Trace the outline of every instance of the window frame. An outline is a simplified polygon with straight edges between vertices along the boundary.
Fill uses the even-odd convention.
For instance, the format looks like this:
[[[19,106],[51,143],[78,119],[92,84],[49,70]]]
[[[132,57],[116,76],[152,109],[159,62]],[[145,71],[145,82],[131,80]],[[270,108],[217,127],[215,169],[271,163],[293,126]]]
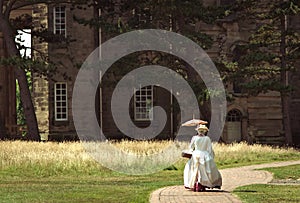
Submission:
[[[67,27],[66,10],[66,6],[62,5],[58,5],[60,6],[54,6],[53,9],[53,30],[54,34],[59,34],[65,37],[67,37]],[[57,19],[56,14],[56,9],[60,8],[59,12],[60,16],[59,23],[56,22]],[[58,30],[57,27],[58,23],[60,26],[63,25],[65,26],[64,29],[59,28]],[[62,23],[62,19],[61,14],[62,13],[64,12],[64,23]],[[65,33],[62,33],[62,29],[64,32]],[[59,33],[58,31],[59,29]],[[65,9],[62,9],[63,8]]]
[[[66,82],[56,82],[54,85],[54,115],[55,121],[68,121],[68,86]],[[65,94],[61,93],[59,95],[57,91],[58,89],[58,85],[65,85],[65,89],[61,87],[59,88],[61,91],[62,93],[62,90],[65,90]],[[61,109],[65,108],[65,112],[61,111],[62,112],[58,112],[58,108],[62,108]],[[63,97],[59,100],[57,100],[57,97]],[[58,114],[62,115],[60,116],[62,117],[58,118]],[[61,104],[61,105],[58,105],[58,102],[62,103]],[[65,106],[62,105],[63,103],[64,102],[65,102]]]
[[[238,109],[231,109],[231,110],[227,112],[227,116],[226,121],[229,122],[241,122],[243,118],[243,116],[242,112]]]
[[[141,87],[138,89],[134,89],[134,120],[137,121],[152,121],[153,119],[153,112],[150,113],[150,109],[153,108],[154,102],[154,86],[152,85],[148,85],[150,86]],[[149,98],[151,103],[150,106],[147,104],[147,98],[148,100]],[[142,97],[145,97],[146,99],[146,100],[142,101]],[[143,94],[143,88],[146,95],[143,95],[142,92]],[[150,95],[148,95],[148,91],[151,91]],[[144,108],[142,105],[143,102],[145,104]],[[140,98],[139,102],[137,99],[138,99],[138,95]],[[140,104],[139,107],[137,105],[138,102]],[[145,110],[145,112],[143,112],[143,108]],[[138,111],[138,107],[140,110],[141,111]],[[142,94],[137,94],[139,92]],[[139,113],[139,117],[138,115]],[[148,89],[149,88],[151,89]]]

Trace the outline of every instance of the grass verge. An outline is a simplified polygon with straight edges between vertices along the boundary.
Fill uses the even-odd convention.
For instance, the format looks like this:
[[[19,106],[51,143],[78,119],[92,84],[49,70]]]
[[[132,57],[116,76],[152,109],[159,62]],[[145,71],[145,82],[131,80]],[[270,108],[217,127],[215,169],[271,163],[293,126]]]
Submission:
[[[300,197],[299,193],[300,189],[300,185],[271,185],[259,184],[255,184],[253,185],[252,185],[240,187],[234,190],[234,194],[235,194],[245,203],[271,203],[278,202],[285,203],[300,202]]]
[[[244,202],[260,202],[267,203],[280,202],[287,203],[296,202],[300,202],[300,184],[294,185],[282,184],[284,185],[268,184],[255,184],[253,185],[239,187],[234,190],[234,195],[235,194]],[[273,173],[275,179],[281,179],[288,180],[286,179],[299,180],[300,178],[300,165],[292,165],[290,166],[260,169],[269,171]],[[276,182],[278,181],[273,181]]]

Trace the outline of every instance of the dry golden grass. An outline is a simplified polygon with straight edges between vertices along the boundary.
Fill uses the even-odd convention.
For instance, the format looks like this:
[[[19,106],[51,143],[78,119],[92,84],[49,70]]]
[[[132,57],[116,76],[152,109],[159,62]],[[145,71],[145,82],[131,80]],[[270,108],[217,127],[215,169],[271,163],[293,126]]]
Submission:
[[[169,140],[161,141],[155,141],[157,142],[151,141],[134,141],[124,140],[120,142],[111,143],[119,149],[123,151],[128,153],[132,153],[136,154],[143,155],[155,154],[160,152],[164,150],[165,148],[170,146],[174,144],[174,142]],[[176,143],[177,145],[180,143]]]
[[[291,160],[295,160],[300,159],[300,151],[293,148],[282,148],[274,146],[263,145],[257,144],[250,145],[245,142],[240,142],[242,143],[224,144],[214,143],[214,148],[216,160],[219,166],[233,165],[231,164],[238,165],[246,165],[260,163],[270,162],[274,161]]]
[[[13,141],[0,141],[0,170],[12,168],[16,168],[18,170],[25,169],[25,170],[34,168],[37,171],[48,174],[56,174],[61,172],[76,171],[95,172],[101,170],[106,170],[103,166],[108,167],[114,170],[131,174],[150,173],[152,169],[156,171],[168,166],[168,163],[174,163],[174,157],[168,155],[178,150],[177,146],[173,146],[168,154],[164,153],[160,156],[150,156],[157,154],[172,144],[172,141],[149,142],[151,141],[125,141],[119,142],[97,143],[63,142],[65,143],[49,142],[35,142]],[[96,161],[89,155],[92,155],[97,161]],[[103,164],[102,166],[96,162]],[[145,172],[145,167],[148,171]],[[150,167],[157,167],[154,169]],[[119,150],[114,150],[115,148]]]
[[[42,168],[54,168],[59,171],[72,169],[73,170],[83,170],[93,168],[99,169],[99,164],[91,158],[89,154],[85,152],[84,148],[80,142],[67,142],[63,143],[49,142],[39,142],[9,141],[0,141],[0,170],[12,167],[18,168],[23,167],[38,166]],[[300,159],[300,152],[292,148],[283,148],[259,145],[249,145],[246,143],[237,143],[228,145],[216,143],[213,146],[215,153],[215,158],[218,166],[230,167],[236,165],[245,165],[257,163],[276,161],[294,159]],[[165,158],[174,156],[174,153],[187,148],[188,144],[187,142],[175,143],[171,141],[123,141],[108,143],[123,152],[123,154],[132,154],[136,156],[146,156],[156,154],[160,154],[162,151],[170,146],[173,146],[172,150],[160,157],[158,157],[158,163],[163,163]],[[111,155],[121,159],[123,158],[117,153]],[[184,163],[187,159],[182,159],[180,162]],[[111,160],[107,160],[109,163]],[[94,146],[99,147],[99,145]]]
[[[24,165],[36,165],[45,166],[54,164],[63,168],[80,167],[85,167],[90,165],[93,161],[88,154],[84,153],[84,150],[81,144],[78,142],[63,143],[49,142],[44,143],[42,142],[35,142],[13,141],[2,141],[0,144],[0,170],[11,166],[16,167],[24,167]]]
[[[239,142],[241,143],[225,144],[217,143],[213,143],[213,148],[215,152],[216,157],[222,158],[235,157],[240,157],[244,155],[255,154],[266,154],[270,153],[275,154],[282,154],[297,153],[298,151],[293,148],[282,148],[274,146],[255,144],[250,145],[245,142]],[[112,143],[115,146],[125,152],[131,153],[142,154],[146,155],[158,153],[167,147],[174,144],[180,148],[187,149],[189,144],[188,142],[174,142],[169,140],[152,142],[154,141],[130,141],[124,140],[124,141]]]
[[[239,142],[241,143],[226,144],[214,143],[214,148],[217,153],[221,152],[220,153],[219,155],[225,154],[228,153],[237,153],[235,152],[243,153],[247,152],[264,153],[273,153],[275,152],[280,153],[289,152],[293,152],[297,151],[293,148],[281,148],[277,146],[263,145],[259,144],[255,144],[249,145],[248,143],[244,142]]]

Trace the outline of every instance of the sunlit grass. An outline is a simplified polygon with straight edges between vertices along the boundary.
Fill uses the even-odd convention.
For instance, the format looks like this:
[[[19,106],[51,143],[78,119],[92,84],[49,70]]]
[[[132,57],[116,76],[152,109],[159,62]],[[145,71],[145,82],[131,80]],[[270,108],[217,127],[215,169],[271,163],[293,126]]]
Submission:
[[[108,171],[96,162],[85,150],[83,146],[80,142],[65,142],[61,143],[53,142],[35,142],[13,141],[2,141],[0,144],[0,169],[34,167],[45,168],[45,171],[53,171],[50,173],[67,173],[71,171],[83,171],[87,172],[103,170]],[[292,148],[283,148],[254,144],[256,145],[250,145],[246,143],[237,143],[228,145],[216,143],[214,143],[213,146],[215,153],[215,160],[219,168],[231,167],[236,166],[270,162],[274,161],[291,160],[300,159],[300,152]],[[175,146],[174,150],[170,152],[170,156],[174,156],[175,150],[179,151],[188,147],[188,143],[179,143],[171,141],[124,141],[120,142],[112,142],[111,145],[124,152],[141,156],[145,156],[162,152],[165,149],[170,146]],[[187,159],[181,158],[176,165],[180,168],[182,168]]]
[[[266,170],[273,173],[274,179],[271,183],[281,183],[279,184],[256,184],[239,187],[234,190],[234,194],[238,196],[244,202],[264,202],[268,203],[279,202],[284,202],[288,203],[293,202],[300,202],[300,192],[299,194],[300,187],[299,183],[297,184],[292,184],[300,179],[300,165],[291,165],[289,166],[270,168],[265,168],[260,170]],[[284,184],[279,180],[282,180],[286,183]],[[289,182],[288,180],[294,180]],[[288,184],[291,183],[291,185]]]
[[[262,170],[266,170],[272,173],[273,175],[275,180],[278,179],[284,180],[282,179],[289,180],[297,180],[300,184],[300,164],[295,164],[297,165],[293,165],[281,167],[268,168],[260,169]]]
[[[123,140],[120,142],[114,142],[113,145],[125,152],[129,153],[133,153],[141,155],[145,155],[154,154],[158,153],[162,151],[167,147],[174,144],[174,142],[169,140],[155,141],[157,142],[151,141],[135,141]],[[184,146],[186,146],[186,143],[183,143]]]
[[[47,142],[0,141],[0,201],[5,202],[45,202],[43,201],[55,202],[148,202],[150,193],[154,190],[163,187],[173,185],[178,185],[183,183],[183,171],[184,165],[188,160],[185,158],[180,158],[177,162],[163,170],[150,174],[139,176],[128,175],[112,171],[102,166],[89,156],[86,152],[82,144],[78,142],[67,142],[63,143]],[[300,159],[300,154],[297,150],[290,148],[286,149],[282,148],[258,145],[250,145],[243,143],[228,145],[214,143],[215,157],[216,162],[219,168],[233,167],[236,166],[287,160]],[[113,146],[125,153],[133,154],[142,157],[160,153],[169,146],[174,145],[174,150],[169,152],[168,156],[174,156],[175,151],[187,148],[188,143],[174,143],[171,141],[123,141],[121,142],[110,142],[105,144]],[[97,143],[100,147],[102,143]]]
[[[276,161],[291,160],[296,160],[300,159],[300,152],[293,148],[281,148],[277,146],[272,146],[256,144],[250,145],[244,142],[236,143],[227,145],[223,144],[219,144],[215,143],[214,146],[216,161],[217,165],[221,168],[225,168],[234,166],[238,166],[255,164],[272,162]]]
[[[68,142],[64,143],[50,142],[35,142],[13,141],[6,141],[4,142],[0,142],[0,170],[10,169],[17,172],[19,170],[24,171],[24,175],[28,171],[32,172],[33,170],[36,175],[46,175],[65,174],[69,173],[73,171],[89,172],[101,169],[105,170],[90,157],[84,150],[80,142]]]
[[[235,190],[234,189],[234,194],[238,196],[242,199],[242,202],[249,203],[272,203],[276,202],[285,203],[289,203],[293,202],[295,203],[300,202],[300,197],[299,193],[300,189],[300,185],[272,185],[258,184],[254,184],[256,185],[251,185],[240,187]]]

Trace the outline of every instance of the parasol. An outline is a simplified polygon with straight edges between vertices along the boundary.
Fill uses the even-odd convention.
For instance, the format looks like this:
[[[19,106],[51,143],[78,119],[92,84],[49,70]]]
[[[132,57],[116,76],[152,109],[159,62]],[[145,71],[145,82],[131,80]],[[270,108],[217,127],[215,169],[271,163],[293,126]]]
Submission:
[[[202,124],[207,124],[208,122],[203,120],[197,119],[192,118],[194,119],[187,121],[181,125],[184,126],[196,126]]]

